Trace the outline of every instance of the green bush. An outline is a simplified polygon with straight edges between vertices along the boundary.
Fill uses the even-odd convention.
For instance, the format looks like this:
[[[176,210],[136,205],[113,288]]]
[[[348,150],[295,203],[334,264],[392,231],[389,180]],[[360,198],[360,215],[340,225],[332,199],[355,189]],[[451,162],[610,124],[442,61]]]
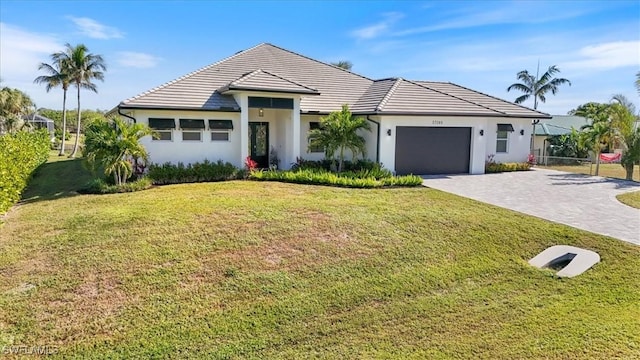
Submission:
[[[223,181],[243,178],[244,172],[227,162],[226,163],[220,160],[215,163],[206,160],[201,163],[199,162],[186,165],[180,162],[176,165],[171,163],[165,163],[161,165],[155,164],[150,165],[148,171],[149,178],[157,185],[186,183]]]
[[[338,161],[326,159],[315,161],[298,158],[295,164],[294,163],[291,170],[306,170],[310,169],[331,171],[335,171]],[[363,170],[382,170],[382,164],[366,159],[361,159],[354,161],[344,161],[343,166],[343,172],[355,172]]]
[[[20,131],[13,134],[7,134],[0,136],[0,213],[6,212],[14,203],[18,201],[32,173],[38,166],[46,161],[49,153],[49,136],[47,130],[39,130],[34,132]]]
[[[117,185],[107,183],[104,179],[95,179],[88,183],[84,188],[79,191],[80,193],[89,194],[108,194],[119,193],[134,192],[144,190],[150,188],[152,185],[152,180],[146,177],[144,177],[135,181],[129,182],[123,184]]]
[[[487,162],[485,168],[485,172],[488,173],[511,172],[516,171],[527,171],[531,169],[531,164],[527,162],[519,163],[505,163]]]
[[[292,183],[318,185],[325,185],[355,188],[374,188],[386,186],[418,186],[422,184],[422,180],[420,177],[413,175],[394,177],[387,171],[384,176],[377,177],[368,175],[370,171],[335,173],[321,169],[305,169],[303,170],[279,171],[255,171],[250,174],[249,178],[254,180],[267,181],[276,181]],[[375,175],[382,175],[381,173]]]

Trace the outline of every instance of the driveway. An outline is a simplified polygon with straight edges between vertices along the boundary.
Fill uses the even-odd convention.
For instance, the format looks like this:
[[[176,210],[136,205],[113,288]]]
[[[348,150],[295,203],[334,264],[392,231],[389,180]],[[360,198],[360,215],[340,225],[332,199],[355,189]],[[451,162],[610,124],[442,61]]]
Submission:
[[[423,177],[425,186],[538,217],[577,228],[612,237],[640,245],[640,210],[621,204],[615,197],[619,194],[640,189],[640,183],[543,169],[534,169],[533,171],[478,175],[436,175]]]

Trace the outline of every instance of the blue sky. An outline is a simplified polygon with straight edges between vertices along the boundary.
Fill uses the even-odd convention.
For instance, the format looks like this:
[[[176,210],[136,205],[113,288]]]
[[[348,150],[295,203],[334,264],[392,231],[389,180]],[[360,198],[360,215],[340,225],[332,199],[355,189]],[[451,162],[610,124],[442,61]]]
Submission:
[[[371,78],[400,77],[417,80],[449,81],[505,99],[514,100],[520,93],[506,91],[520,70],[535,71],[539,60],[541,69],[555,64],[562,70],[559,76],[571,79],[572,87],[563,86],[556,96],[551,96],[538,109],[553,114],[563,114],[581,104],[590,101],[607,102],[613,94],[622,93],[638,104],[640,99],[633,85],[636,72],[640,70],[640,1],[534,1],[395,1],[311,2],[224,1],[216,2],[194,1],[82,1],[23,1],[1,0],[0,5],[0,76],[3,86],[17,87],[29,94],[40,107],[61,108],[62,92],[56,89],[47,94],[43,87],[31,83],[38,74],[37,66],[66,43],[85,43],[91,52],[103,55],[108,65],[105,82],[98,84],[99,94],[82,92],[83,108],[110,109],[123,100],[257,44],[267,42],[326,62],[349,60],[354,64],[353,71]],[[73,94],[70,107],[75,107]]]

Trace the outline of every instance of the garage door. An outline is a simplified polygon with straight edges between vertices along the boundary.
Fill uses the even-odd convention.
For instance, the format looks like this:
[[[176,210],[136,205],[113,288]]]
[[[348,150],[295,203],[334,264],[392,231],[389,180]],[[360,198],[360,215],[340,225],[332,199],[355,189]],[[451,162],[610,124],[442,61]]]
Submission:
[[[419,175],[469,173],[471,133],[471,128],[465,127],[396,127],[396,136],[395,167],[397,174],[415,174]]]

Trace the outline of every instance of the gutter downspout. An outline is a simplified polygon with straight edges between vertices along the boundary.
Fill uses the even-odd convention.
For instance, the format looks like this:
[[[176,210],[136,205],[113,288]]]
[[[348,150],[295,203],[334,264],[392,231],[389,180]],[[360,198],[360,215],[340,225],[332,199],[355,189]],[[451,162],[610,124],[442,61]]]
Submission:
[[[380,127],[380,123],[372,119],[370,119],[370,115],[367,115],[365,119],[377,125],[377,138],[376,145],[377,143],[376,150],[376,162],[379,163],[380,143],[381,139],[380,138],[381,129]]]
[[[128,115],[121,112],[122,110],[120,106],[119,104],[117,108],[119,110],[117,111],[119,115],[123,116],[132,120],[134,124],[137,123],[136,119],[133,117]]]

